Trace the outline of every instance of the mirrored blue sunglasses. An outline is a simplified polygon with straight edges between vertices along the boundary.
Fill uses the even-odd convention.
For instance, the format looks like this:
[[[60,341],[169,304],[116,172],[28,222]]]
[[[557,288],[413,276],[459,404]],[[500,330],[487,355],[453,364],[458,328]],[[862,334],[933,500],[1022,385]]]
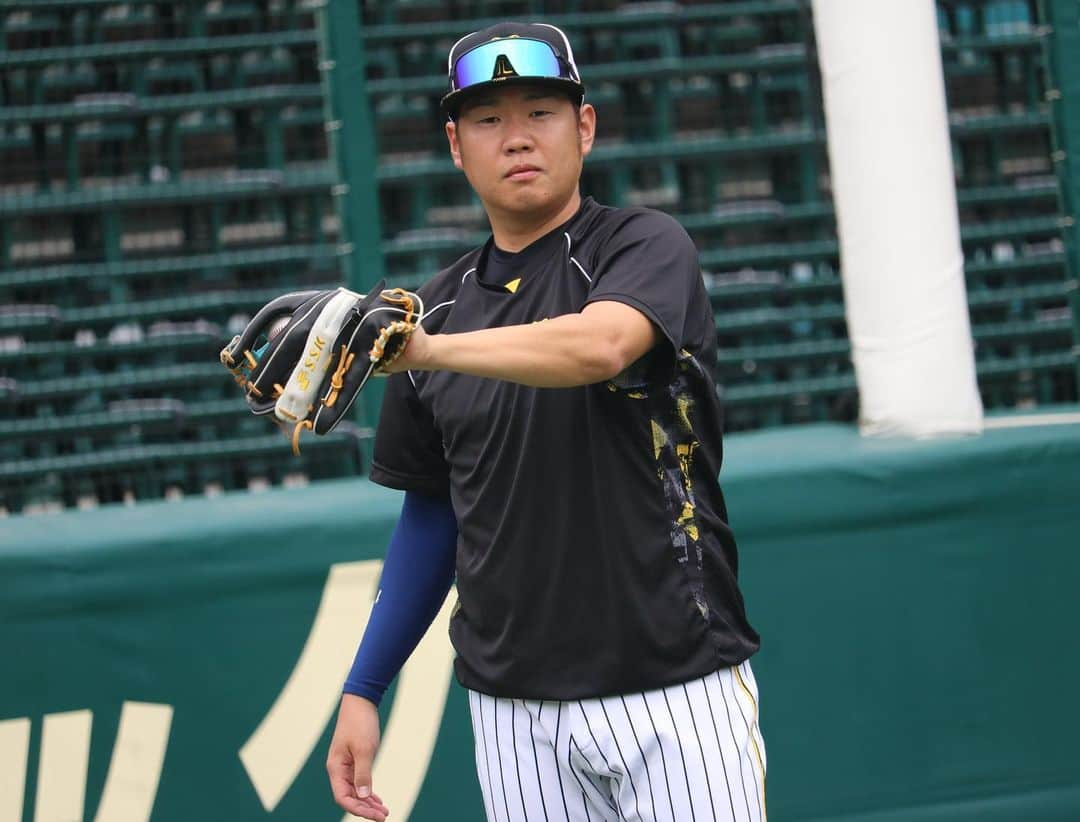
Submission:
[[[486,83],[505,77],[528,77],[575,80],[559,59],[550,45],[542,41],[522,38],[505,38],[482,44],[465,53],[455,62],[452,74],[453,90],[458,91],[479,83]]]

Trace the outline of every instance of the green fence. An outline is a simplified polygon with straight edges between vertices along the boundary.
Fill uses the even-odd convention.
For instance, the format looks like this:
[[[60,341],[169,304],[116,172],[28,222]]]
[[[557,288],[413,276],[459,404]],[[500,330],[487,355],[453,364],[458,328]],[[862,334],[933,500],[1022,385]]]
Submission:
[[[1054,120],[1055,134],[1055,151],[1053,156],[1060,182],[1063,216],[1063,238],[1067,259],[1071,308],[1074,325],[1074,357],[1080,348],[1080,225],[1077,221],[1077,208],[1080,203],[1080,3],[1063,0],[1043,0],[1047,20],[1052,28],[1047,57],[1054,86],[1047,94]],[[1075,358],[1080,370],[1080,357]]]
[[[1075,593],[1079,586],[1080,414],[1070,424],[994,429],[979,438],[926,442],[861,440],[851,428],[825,424],[732,436],[728,442],[724,482],[741,551],[741,574],[752,619],[765,639],[755,663],[768,756],[770,817],[776,822],[827,820],[851,822],[1074,820],[1080,817],[1080,712],[1076,708]],[[113,820],[338,820],[322,772],[334,703],[374,592],[381,554],[398,511],[399,496],[358,479],[324,482],[314,487],[0,521],[0,821],[58,818]],[[464,692],[451,679],[445,633],[431,632],[385,703],[383,748],[375,782],[401,822],[482,820]]]

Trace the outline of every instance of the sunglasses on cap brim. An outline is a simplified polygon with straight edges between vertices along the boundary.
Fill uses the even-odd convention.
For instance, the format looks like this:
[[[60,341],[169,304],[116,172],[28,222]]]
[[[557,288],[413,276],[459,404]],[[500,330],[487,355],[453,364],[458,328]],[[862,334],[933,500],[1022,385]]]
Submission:
[[[522,38],[507,38],[488,42],[476,47],[459,57],[454,64],[452,75],[453,91],[460,91],[475,85],[510,77],[566,80],[577,82],[564,62],[560,60],[550,45],[542,41]]]

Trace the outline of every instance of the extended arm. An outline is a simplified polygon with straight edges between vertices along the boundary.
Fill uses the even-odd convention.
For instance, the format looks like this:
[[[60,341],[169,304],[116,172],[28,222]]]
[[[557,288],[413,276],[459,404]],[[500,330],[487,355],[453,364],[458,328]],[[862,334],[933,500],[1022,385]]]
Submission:
[[[659,341],[659,332],[643,313],[624,303],[606,300],[588,304],[580,313],[568,314],[531,324],[508,326],[454,334],[427,335],[418,329],[405,351],[389,370],[445,370],[515,382],[536,387],[574,387],[611,379],[650,350]]]
[[[387,688],[430,625],[443,602],[454,578],[457,532],[456,520],[450,501],[407,491],[400,517],[389,544],[381,576],[380,589],[350,673],[345,682],[344,692],[364,697],[377,706]]]

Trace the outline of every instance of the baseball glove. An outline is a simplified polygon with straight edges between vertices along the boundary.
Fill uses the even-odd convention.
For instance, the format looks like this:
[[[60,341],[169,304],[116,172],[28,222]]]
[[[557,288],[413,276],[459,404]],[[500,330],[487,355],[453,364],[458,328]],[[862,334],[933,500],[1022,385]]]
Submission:
[[[278,420],[293,425],[293,452],[299,455],[299,437],[305,428],[320,436],[335,429],[371,376],[380,373],[401,354],[423,315],[423,302],[417,294],[399,288],[385,289],[383,280],[365,296],[346,289],[296,292],[278,297],[259,310],[243,331],[220,352],[220,361],[229,369],[244,392],[249,407],[257,415],[273,414]]]

